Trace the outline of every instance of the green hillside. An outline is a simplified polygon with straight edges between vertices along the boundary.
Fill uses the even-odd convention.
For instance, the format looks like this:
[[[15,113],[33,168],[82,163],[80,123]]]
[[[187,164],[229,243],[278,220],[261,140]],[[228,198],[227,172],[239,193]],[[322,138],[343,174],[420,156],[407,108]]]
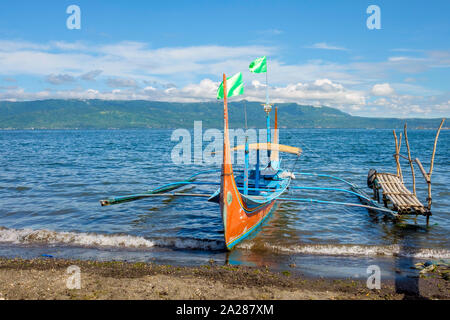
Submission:
[[[101,129],[114,128],[118,129],[135,128],[188,128],[193,127],[194,121],[203,121],[203,128],[223,128],[223,110],[220,102],[189,103],[155,102],[149,101],[116,101],[94,100],[43,100],[41,101],[11,102],[0,101],[0,129]],[[403,126],[405,120],[392,118],[375,118],[355,117],[333,108],[325,107],[316,107],[293,104],[278,104],[279,123],[280,127],[295,128],[398,128]],[[244,103],[247,107],[248,121],[248,127],[264,127],[265,121],[265,114],[260,103],[242,101],[229,104],[231,127],[240,128],[244,127]],[[440,119],[408,119],[408,128],[435,128],[439,125]]]

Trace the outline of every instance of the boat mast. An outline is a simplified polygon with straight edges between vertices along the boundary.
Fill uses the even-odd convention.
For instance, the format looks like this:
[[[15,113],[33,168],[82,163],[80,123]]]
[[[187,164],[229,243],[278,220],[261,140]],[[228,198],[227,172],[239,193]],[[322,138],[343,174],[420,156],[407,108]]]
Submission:
[[[223,156],[222,174],[227,175],[232,174],[231,158],[231,154],[229,142],[229,131],[228,118],[227,95],[227,81],[226,76],[227,75],[223,74],[223,80],[224,102],[224,125]]]
[[[233,175],[233,171],[231,163],[231,154],[229,142],[228,114],[227,99],[227,79],[225,74],[223,74],[223,81],[224,103],[224,124],[223,147],[223,159],[221,176],[220,203],[223,221],[224,223],[224,234],[226,239],[227,229],[227,202],[226,198],[227,196],[225,190],[228,190],[227,181],[228,181],[227,176]]]
[[[248,137],[247,130],[248,132],[247,121],[247,116],[246,103],[244,99],[244,105],[245,125],[245,131],[246,129],[245,138],[245,149],[244,153],[245,157],[244,170],[244,195],[248,195],[248,188],[249,168],[249,150]]]
[[[270,113],[272,109],[272,105],[269,104],[268,82],[268,70],[266,70],[266,103],[262,106],[264,106],[264,111],[266,112],[267,126],[267,143],[270,144],[271,142],[270,120]],[[269,147],[267,151],[268,153],[268,157],[270,160],[271,153],[270,149]]]

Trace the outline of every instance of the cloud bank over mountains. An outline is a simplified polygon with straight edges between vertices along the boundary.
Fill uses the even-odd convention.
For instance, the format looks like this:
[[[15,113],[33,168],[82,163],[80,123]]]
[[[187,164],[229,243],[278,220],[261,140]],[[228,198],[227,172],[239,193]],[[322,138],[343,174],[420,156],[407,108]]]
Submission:
[[[17,101],[55,98],[60,99],[152,100],[176,102],[214,101],[222,72],[230,75],[243,71],[245,86],[245,95],[238,98],[253,101],[265,101],[265,76],[261,74],[251,74],[248,70],[248,63],[258,56],[265,55],[269,56],[269,94],[273,102],[290,102],[318,106],[331,106],[354,115],[440,117],[450,114],[450,93],[424,87],[415,83],[416,76],[431,70],[447,70],[450,66],[450,51],[412,52],[392,49],[393,55],[384,60],[366,63],[361,59],[352,60],[346,63],[321,60],[313,60],[296,63],[285,63],[281,57],[281,49],[273,46],[250,45],[246,46],[228,46],[208,45],[184,47],[153,48],[146,43],[129,41],[105,44],[54,41],[43,44],[24,41],[0,41],[0,99]],[[323,50],[347,52],[352,51],[341,46],[319,42],[304,50]],[[405,75],[402,81],[397,80],[397,74]]]

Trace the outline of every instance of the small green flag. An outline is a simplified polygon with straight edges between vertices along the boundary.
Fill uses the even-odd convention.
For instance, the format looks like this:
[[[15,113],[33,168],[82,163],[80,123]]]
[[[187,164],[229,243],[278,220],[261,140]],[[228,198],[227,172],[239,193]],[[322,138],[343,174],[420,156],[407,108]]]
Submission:
[[[242,78],[242,73],[240,72],[231,77],[227,78],[227,97],[231,97],[239,95],[244,94],[244,86]],[[223,99],[224,97],[223,86],[223,82],[222,82],[219,87],[217,93],[217,99]]]
[[[251,72],[256,73],[263,73],[267,72],[267,67],[266,56],[264,56],[254,60],[254,61],[250,63],[249,68]]]

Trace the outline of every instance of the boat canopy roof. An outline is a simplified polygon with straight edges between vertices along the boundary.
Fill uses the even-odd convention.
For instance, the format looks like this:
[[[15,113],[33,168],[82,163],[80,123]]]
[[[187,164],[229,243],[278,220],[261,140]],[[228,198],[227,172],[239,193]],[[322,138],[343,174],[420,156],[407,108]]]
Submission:
[[[296,147],[278,144],[272,143],[252,143],[254,144],[249,144],[249,150],[266,150],[277,151],[287,153],[295,154],[299,156],[302,152],[302,149]],[[240,145],[231,149],[231,151],[241,150],[245,150],[245,145]]]

